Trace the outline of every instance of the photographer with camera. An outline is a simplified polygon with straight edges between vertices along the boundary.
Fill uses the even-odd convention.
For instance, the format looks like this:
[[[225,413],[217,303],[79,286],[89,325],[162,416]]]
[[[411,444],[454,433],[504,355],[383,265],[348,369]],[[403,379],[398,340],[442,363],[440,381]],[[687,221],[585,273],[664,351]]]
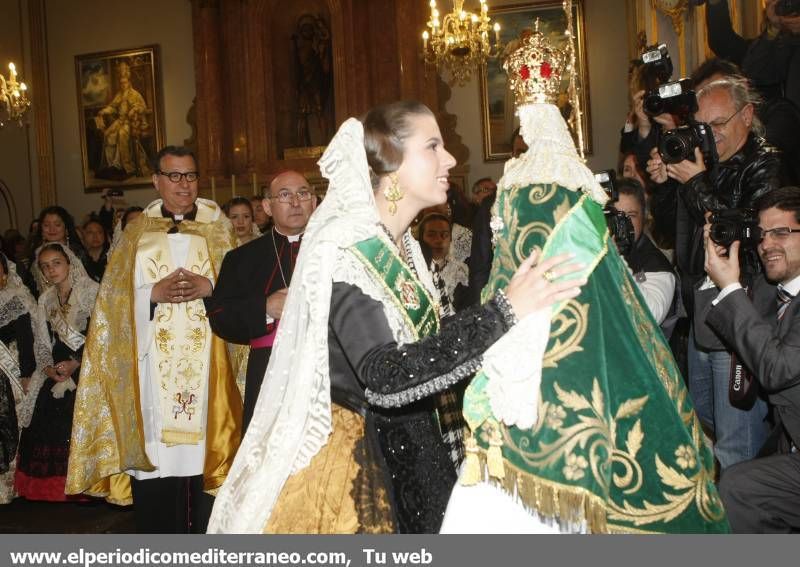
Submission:
[[[662,326],[665,336],[669,337],[675,322],[672,317],[666,322],[667,315],[674,313],[673,307],[676,287],[676,279],[670,262],[643,230],[646,208],[645,192],[643,187],[637,180],[629,178],[617,179],[614,186],[615,200],[608,203],[612,208],[609,212],[618,214],[627,219],[627,223],[609,222],[610,229],[621,254],[627,263],[642,294],[655,320]]]
[[[800,291],[800,187],[783,187],[767,194],[756,203],[758,211],[758,252],[766,275],[755,277],[751,293],[747,294],[740,284],[739,241],[727,248],[716,243],[711,225],[706,226],[705,236],[707,273],[721,291],[705,319],[749,370],[774,407],[775,426],[756,460],[741,463],[725,471],[721,477],[720,491],[733,531],[743,533],[789,533],[800,529],[800,456],[796,449],[800,444],[800,303],[794,299]]]
[[[766,405],[758,399],[751,408],[745,410],[732,406],[727,397],[732,357],[715,334],[705,325],[704,316],[715,294],[714,286],[705,279],[702,232],[706,213],[751,207],[756,199],[778,186],[780,163],[777,152],[760,138],[761,128],[754,114],[756,98],[744,80],[728,78],[709,83],[697,92],[697,110],[683,131],[664,133],[658,148],[653,150],[647,168],[654,183],[654,206],[676,210],[676,262],[681,282],[684,303],[693,319],[688,355],[690,392],[699,418],[714,430],[716,438],[715,453],[723,469],[741,461],[754,458],[766,435]],[[747,279],[760,271],[757,257],[752,253],[742,257],[742,272]]]
[[[663,129],[669,130],[677,126],[674,117],[668,112],[661,112],[651,115],[645,110],[644,101],[648,94],[657,91],[659,87],[669,81],[673,71],[673,66],[666,45],[662,44],[646,48],[639,59],[632,62],[630,73],[630,110],[621,133],[620,153],[634,153],[638,164],[643,166],[648,159],[650,149],[656,145],[659,132]]]

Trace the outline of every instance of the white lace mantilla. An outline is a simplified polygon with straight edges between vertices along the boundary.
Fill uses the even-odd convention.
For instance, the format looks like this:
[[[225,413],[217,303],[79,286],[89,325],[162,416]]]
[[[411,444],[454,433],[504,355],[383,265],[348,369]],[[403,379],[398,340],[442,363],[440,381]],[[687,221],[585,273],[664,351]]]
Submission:
[[[285,482],[291,474],[304,468],[326,443],[331,431],[331,410],[328,341],[328,320],[333,279],[341,252],[356,243],[378,234],[379,219],[369,175],[363,138],[363,127],[357,119],[351,118],[344,122],[319,162],[321,172],[330,182],[326,198],[313,214],[306,229],[273,349],[252,420],[225,482],[218,492],[208,529],[209,533],[261,533]]]
[[[498,189],[521,187],[536,183],[550,184],[555,183],[573,191],[581,190],[603,206],[609,198],[578,154],[566,123],[557,107],[550,104],[525,104],[517,110],[520,120],[520,132],[530,149],[517,158],[512,158],[506,162],[503,176],[498,183]]]
[[[471,254],[471,250],[473,235],[471,230],[457,223],[453,223],[451,233],[451,243],[449,255],[463,263]]]

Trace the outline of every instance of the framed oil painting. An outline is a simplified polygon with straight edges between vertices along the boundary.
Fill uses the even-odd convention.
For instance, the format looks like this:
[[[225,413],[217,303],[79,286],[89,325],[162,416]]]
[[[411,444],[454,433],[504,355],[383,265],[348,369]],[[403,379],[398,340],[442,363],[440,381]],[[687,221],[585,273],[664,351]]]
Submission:
[[[92,192],[107,187],[139,187],[151,184],[151,161],[164,142],[163,109],[159,63],[159,52],[157,44],[140,48],[79,55],[75,57],[78,105],[81,140],[84,192]]]
[[[507,77],[502,65],[502,57],[489,61],[482,71],[480,77],[480,91],[484,154],[484,161],[504,161],[511,158],[512,136],[519,125],[516,115],[513,93],[509,92]],[[535,20],[539,18],[539,29],[557,46],[563,46],[565,42],[566,17],[561,1],[545,1],[491,8],[488,15],[501,26],[500,41],[508,50],[524,31],[533,29]],[[573,4],[573,24],[576,36],[577,82],[579,90],[579,99],[583,117],[583,129],[584,151],[588,156],[591,152],[591,137],[588,84],[588,74],[585,47],[585,31],[582,1],[576,0]],[[569,116],[571,109],[567,94],[569,78],[565,73],[562,84],[562,94],[559,98],[558,105],[565,117]]]

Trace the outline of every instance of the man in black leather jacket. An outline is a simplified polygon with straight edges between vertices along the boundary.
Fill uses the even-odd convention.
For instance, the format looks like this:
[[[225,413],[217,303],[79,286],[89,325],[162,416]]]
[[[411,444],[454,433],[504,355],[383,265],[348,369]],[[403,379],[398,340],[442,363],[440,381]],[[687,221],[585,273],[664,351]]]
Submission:
[[[733,408],[728,400],[728,384],[731,366],[731,355],[703,320],[715,294],[711,283],[705,279],[702,231],[706,213],[727,209],[751,207],[756,199],[779,186],[780,155],[760,138],[762,128],[754,113],[754,96],[745,80],[728,78],[709,83],[697,92],[699,109],[694,118],[710,125],[714,135],[720,163],[706,165],[699,149],[695,149],[695,160],[666,165],[654,149],[647,169],[655,183],[653,199],[654,214],[674,214],[676,218],[676,262],[682,284],[684,301],[695,322],[689,346],[689,385],[698,417],[713,429],[716,437],[715,453],[723,469],[736,463],[754,457],[767,435],[766,406],[761,399],[748,411]],[[752,259],[742,258],[744,275],[759,272],[758,258],[754,254]]]

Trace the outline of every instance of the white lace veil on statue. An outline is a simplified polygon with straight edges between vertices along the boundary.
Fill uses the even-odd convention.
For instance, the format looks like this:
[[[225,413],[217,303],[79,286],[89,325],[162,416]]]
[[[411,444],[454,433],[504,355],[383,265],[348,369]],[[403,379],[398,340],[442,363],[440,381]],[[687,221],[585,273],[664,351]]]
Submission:
[[[208,529],[208,533],[261,533],[287,478],[293,473],[304,468],[326,443],[331,432],[331,409],[328,338],[328,324],[333,276],[339,251],[378,233],[379,218],[372,189],[364,144],[363,126],[359,120],[352,118],[343,123],[318,163],[322,173],[330,182],[325,199],[313,214],[306,229],[273,349],[252,420],[225,482],[218,492]]]

